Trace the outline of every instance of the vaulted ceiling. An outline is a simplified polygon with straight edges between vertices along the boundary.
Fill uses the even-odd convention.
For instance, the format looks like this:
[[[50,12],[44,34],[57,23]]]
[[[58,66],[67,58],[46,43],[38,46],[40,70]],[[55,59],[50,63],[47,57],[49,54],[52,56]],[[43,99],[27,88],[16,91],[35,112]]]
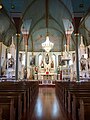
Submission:
[[[52,51],[62,51],[64,50],[64,46],[66,43],[66,39],[64,22],[65,20],[69,20],[70,21],[67,26],[66,24],[68,30],[69,29],[72,23],[74,27],[74,20],[76,17],[80,17],[82,18],[80,23],[79,32],[83,36],[85,45],[89,45],[90,43],[90,32],[89,34],[90,28],[90,24],[89,26],[90,18],[90,11],[89,13],[90,5],[90,0],[2,0],[1,3],[3,4],[3,8],[0,11],[0,41],[1,41],[6,45],[10,45],[11,43],[11,38],[13,35],[16,42],[16,36],[15,38],[16,31],[17,25],[16,27],[15,24],[15,18],[21,21],[20,24],[20,30],[23,25],[26,30],[29,30],[29,34],[28,45],[28,51],[42,51],[42,48],[41,43],[45,42],[47,31],[48,28],[48,32],[50,39],[50,41],[54,43],[54,47],[53,47]],[[70,50],[74,50],[75,48],[75,39],[74,34],[73,32],[70,42]],[[20,48],[20,50],[24,50],[24,42],[21,35],[19,44]]]

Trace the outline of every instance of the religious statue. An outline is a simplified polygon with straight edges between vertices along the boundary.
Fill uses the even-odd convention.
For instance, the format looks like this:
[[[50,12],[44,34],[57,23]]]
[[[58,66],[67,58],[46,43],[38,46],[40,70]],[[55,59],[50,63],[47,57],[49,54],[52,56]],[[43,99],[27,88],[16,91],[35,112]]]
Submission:
[[[46,64],[49,64],[49,57],[48,53],[45,57],[45,60]]]
[[[8,59],[8,68],[14,68],[14,59],[12,55],[11,58]]]
[[[61,73],[60,72],[60,69],[58,65],[57,70],[57,74]]]
[[[35,65],[35,56],[31,56],[30,65],[33,65],[31,66]]]
[[[80,60],[81,70],[86,70],[86,58],[85,60],[84,56],[83,54]]]
[[[35,70],[35,74],[39,73],[38,72],[38,67],[36,65]]]
[[[15,69],[15,64],[13,56],[11,56],[7,61],[7,74],[6,72],[7,76],[6,74],[7,78],[12,78],[12,76],[15,76],[14,67]]]
[[[41,63],[41,68],[44,68],[44,64],[42,60]]]
[[[54,68],[54,62],[52,60],[51,64],[51,68]]]
[[[27,71],[25,67],[24,72],[24,79],[27,79]]]

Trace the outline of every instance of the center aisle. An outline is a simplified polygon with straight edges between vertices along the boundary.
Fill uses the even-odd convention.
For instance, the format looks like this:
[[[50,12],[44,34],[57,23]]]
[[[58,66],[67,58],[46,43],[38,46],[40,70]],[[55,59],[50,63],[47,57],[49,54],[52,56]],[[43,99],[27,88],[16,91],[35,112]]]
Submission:
[[[39,88],[39,93],[36,103],[33,115],[31,120],[67,120],[65,118],[65,114],[62,113],[64,112],[62,112],[56,97],[55,92],[55,88],[54,87],[50,88],[52,87],[48,88],[50,87],[42,87],[44,88]]]

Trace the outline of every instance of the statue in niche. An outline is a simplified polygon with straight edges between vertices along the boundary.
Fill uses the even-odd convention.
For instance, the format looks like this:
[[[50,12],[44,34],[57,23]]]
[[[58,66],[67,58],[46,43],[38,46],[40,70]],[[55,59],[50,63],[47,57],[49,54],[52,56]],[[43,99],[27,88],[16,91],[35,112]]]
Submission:
[[[19,60],[21,63],[22,59],[22,53],[20,53],[19,56]]]
[[[54,68],[54,62],[52,60],[51,64],[51,68]]]
[[[86,58],[85,60],[84,56],[83,54],[80,60],[81,70],[83,70],[81,71],[86,70]]]
[[[90,69],[90,58],[88,61],[88,69]]]
[[[35,74],[39,73],[38,72],[38,67],[36,65],[35,70]]]
[[[35,56],[30,56],[30,65],[33,66],[35,65]]]
[[[41,68],[44,68],[44,63],[45,62],[41,61]]]
[[[45,60],[46,64],[49,64],[49,57],[48,53],[45,57]]]
[[[11,58],[8,59],[8,68],[14,68],[14,59],[12,55]]]

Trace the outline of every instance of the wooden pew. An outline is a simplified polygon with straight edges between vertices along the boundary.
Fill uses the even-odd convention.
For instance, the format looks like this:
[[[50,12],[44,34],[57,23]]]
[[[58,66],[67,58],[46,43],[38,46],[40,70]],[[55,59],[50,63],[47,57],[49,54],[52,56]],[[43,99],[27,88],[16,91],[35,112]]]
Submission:
[[[81,98],[79,102],[80,104],[79,116],[79,120],[90,120],[90,97],[88,98]]]
[[[59,99],[60,103],[61,104],[62,104],[64,110],[65,110],[67,114],[67,116],[68,114],[70,119],[71,115],[73,119],[78,120],[78,118],[75,119],[75,115],[77,118],[76,110],[77,110],[79,109],[75,109],[78,107],[80,107],[76,105],[79,105],[74,103],[77,103],[77,99],[79,101],[80,98],[83,98],[88,96],[89,98],[90,94],[89,95],[90,91],[90,82],[85,82],[81,83],[77,82],[79,83],[75,82],[57,82],[56,80],[56,94]],[[73,116],[72,114],[73,112]]]
[[[32,115],[34,108],[36,99],[38,94],[39,88],[39,81],[33,80],[31,81],[25,81],[26,86],[28,86],[28,92],[29,90],[28,95],[28,101],[29,103],[28,102],[29,112],[29,116],[33,116]]]
[[[70,97],[69,91],[70,92],[72,92],[77,91],[77,92],[81,90],[83,92],[84,91],[88,91],[89,88],[90,90],[90,82],[89,84],[87,83],[83,84],[79,83],[72,83],[72,82],[68,85],[66,85],[68,86],[64,88],[65,93],[64,94],[65,104],[64,102],[65,106],[65,109],[68,110],[68,107],[70,103],[69,104],[70,101],[68,103],[68,100],[71,100]]]
[[[78,116],[79,103],[79,99],[85,97],[90,97],[90,83],[79,83],[81,84],[77,84],[72,87],[70,86],[67,91],[68,91],[68,97],[67,95],[68,99],[68,103],[65,104],[67,104],[69,119],[71,116],[73,120],[78,120],[79,119]]]
[[[11,92],[3,91],[1,92],[0,90],[0,97],[13,97],[14,101],[15,114],[15,118],[18,120],[21,120],[22,112],[22,102],[21,93],[17,92]]]
[[[17,95],[19,93],[21,94],[21,98],[22,106],[21,104],[22,108],[22,116],[25,116],[26,114],[26,89],[22,86],[20,86],[18,82],[3,82],[1,83],[0,84],[0,91],[2,92],[6,92],[10,93],[11,92],[15,93],[16,91]],[[20,113],[16,113],[19,115],[21,115],[21,111]],[[19,106],[18,108],[20,109]],[[9,95],[9,94],[8,93],[8,95]],[[18,110],[18,109],[17,108],[17,110]],[[18,115],[18,117],[19,117],[19,116]]]
[[[79,102],[80,97],[81,98],[90,97],[90,91],[85,92],[87,91],[79,91],[75,92],[73,94],[73,92],[69,94],[72,94],[70,99],[70,97],[69,96],[68,101],[69,101],[68,106],[68,114],[70,118],[71,116],[73,120],[78,120],[78,115],[79,105],[80,107]]]
[[[0,119],[2,120],[6,119],[4,120],[15,120],[15,112],[14,105],[14,101],[13,97],[11,97],[7,96],[9,97],[5,96],[4,97],[0,97],[0,107],[1,111],[0,115]]]
[[[22,110],[22,113],[20,116],[19,118],[21,118],[21,116],[22,115],[22,118],[26,118],[24,117],[27,116],[27,111],[28,109],[32,111],[32,106],[34,106],[35,101],[38,94],[39,85],[38,81],[21,81],[15,82],[9,81],[9,82],[8,81],[4,82],[1,82],[0,85],[0,93],[1,93],[3,92],[5,96],[5,92],[7,92],[7,96],[15,96],[14,95],[18,97],[19,97],[20,94],[20,98],[18,99],[22,105],[21,106],[23,107],[18,106],[17,110],[18,112],[17,114],[18,116],[21,112],[20,113],[21,109],[19,112],[19,108],[23,109]],[[12,92],[12,95],[11,94],[10,92]],[[15,95],[16,93],[17,95]],[[28,112],[29,114],[29,111]]]
[[[65,109],[67,113],[68,105],[68,101],[67,103],[68,99],[68,89],[70,86],[74,86],[72,85],[77,83],[73,82],[69,82],[65,81],[66,82],[56,81],[55,86],[56,90],[56,94],[59,99],[61,104],[62,104],[64,110]]]
[[[2,108],[0,104],[0,120],[2,120]]]

